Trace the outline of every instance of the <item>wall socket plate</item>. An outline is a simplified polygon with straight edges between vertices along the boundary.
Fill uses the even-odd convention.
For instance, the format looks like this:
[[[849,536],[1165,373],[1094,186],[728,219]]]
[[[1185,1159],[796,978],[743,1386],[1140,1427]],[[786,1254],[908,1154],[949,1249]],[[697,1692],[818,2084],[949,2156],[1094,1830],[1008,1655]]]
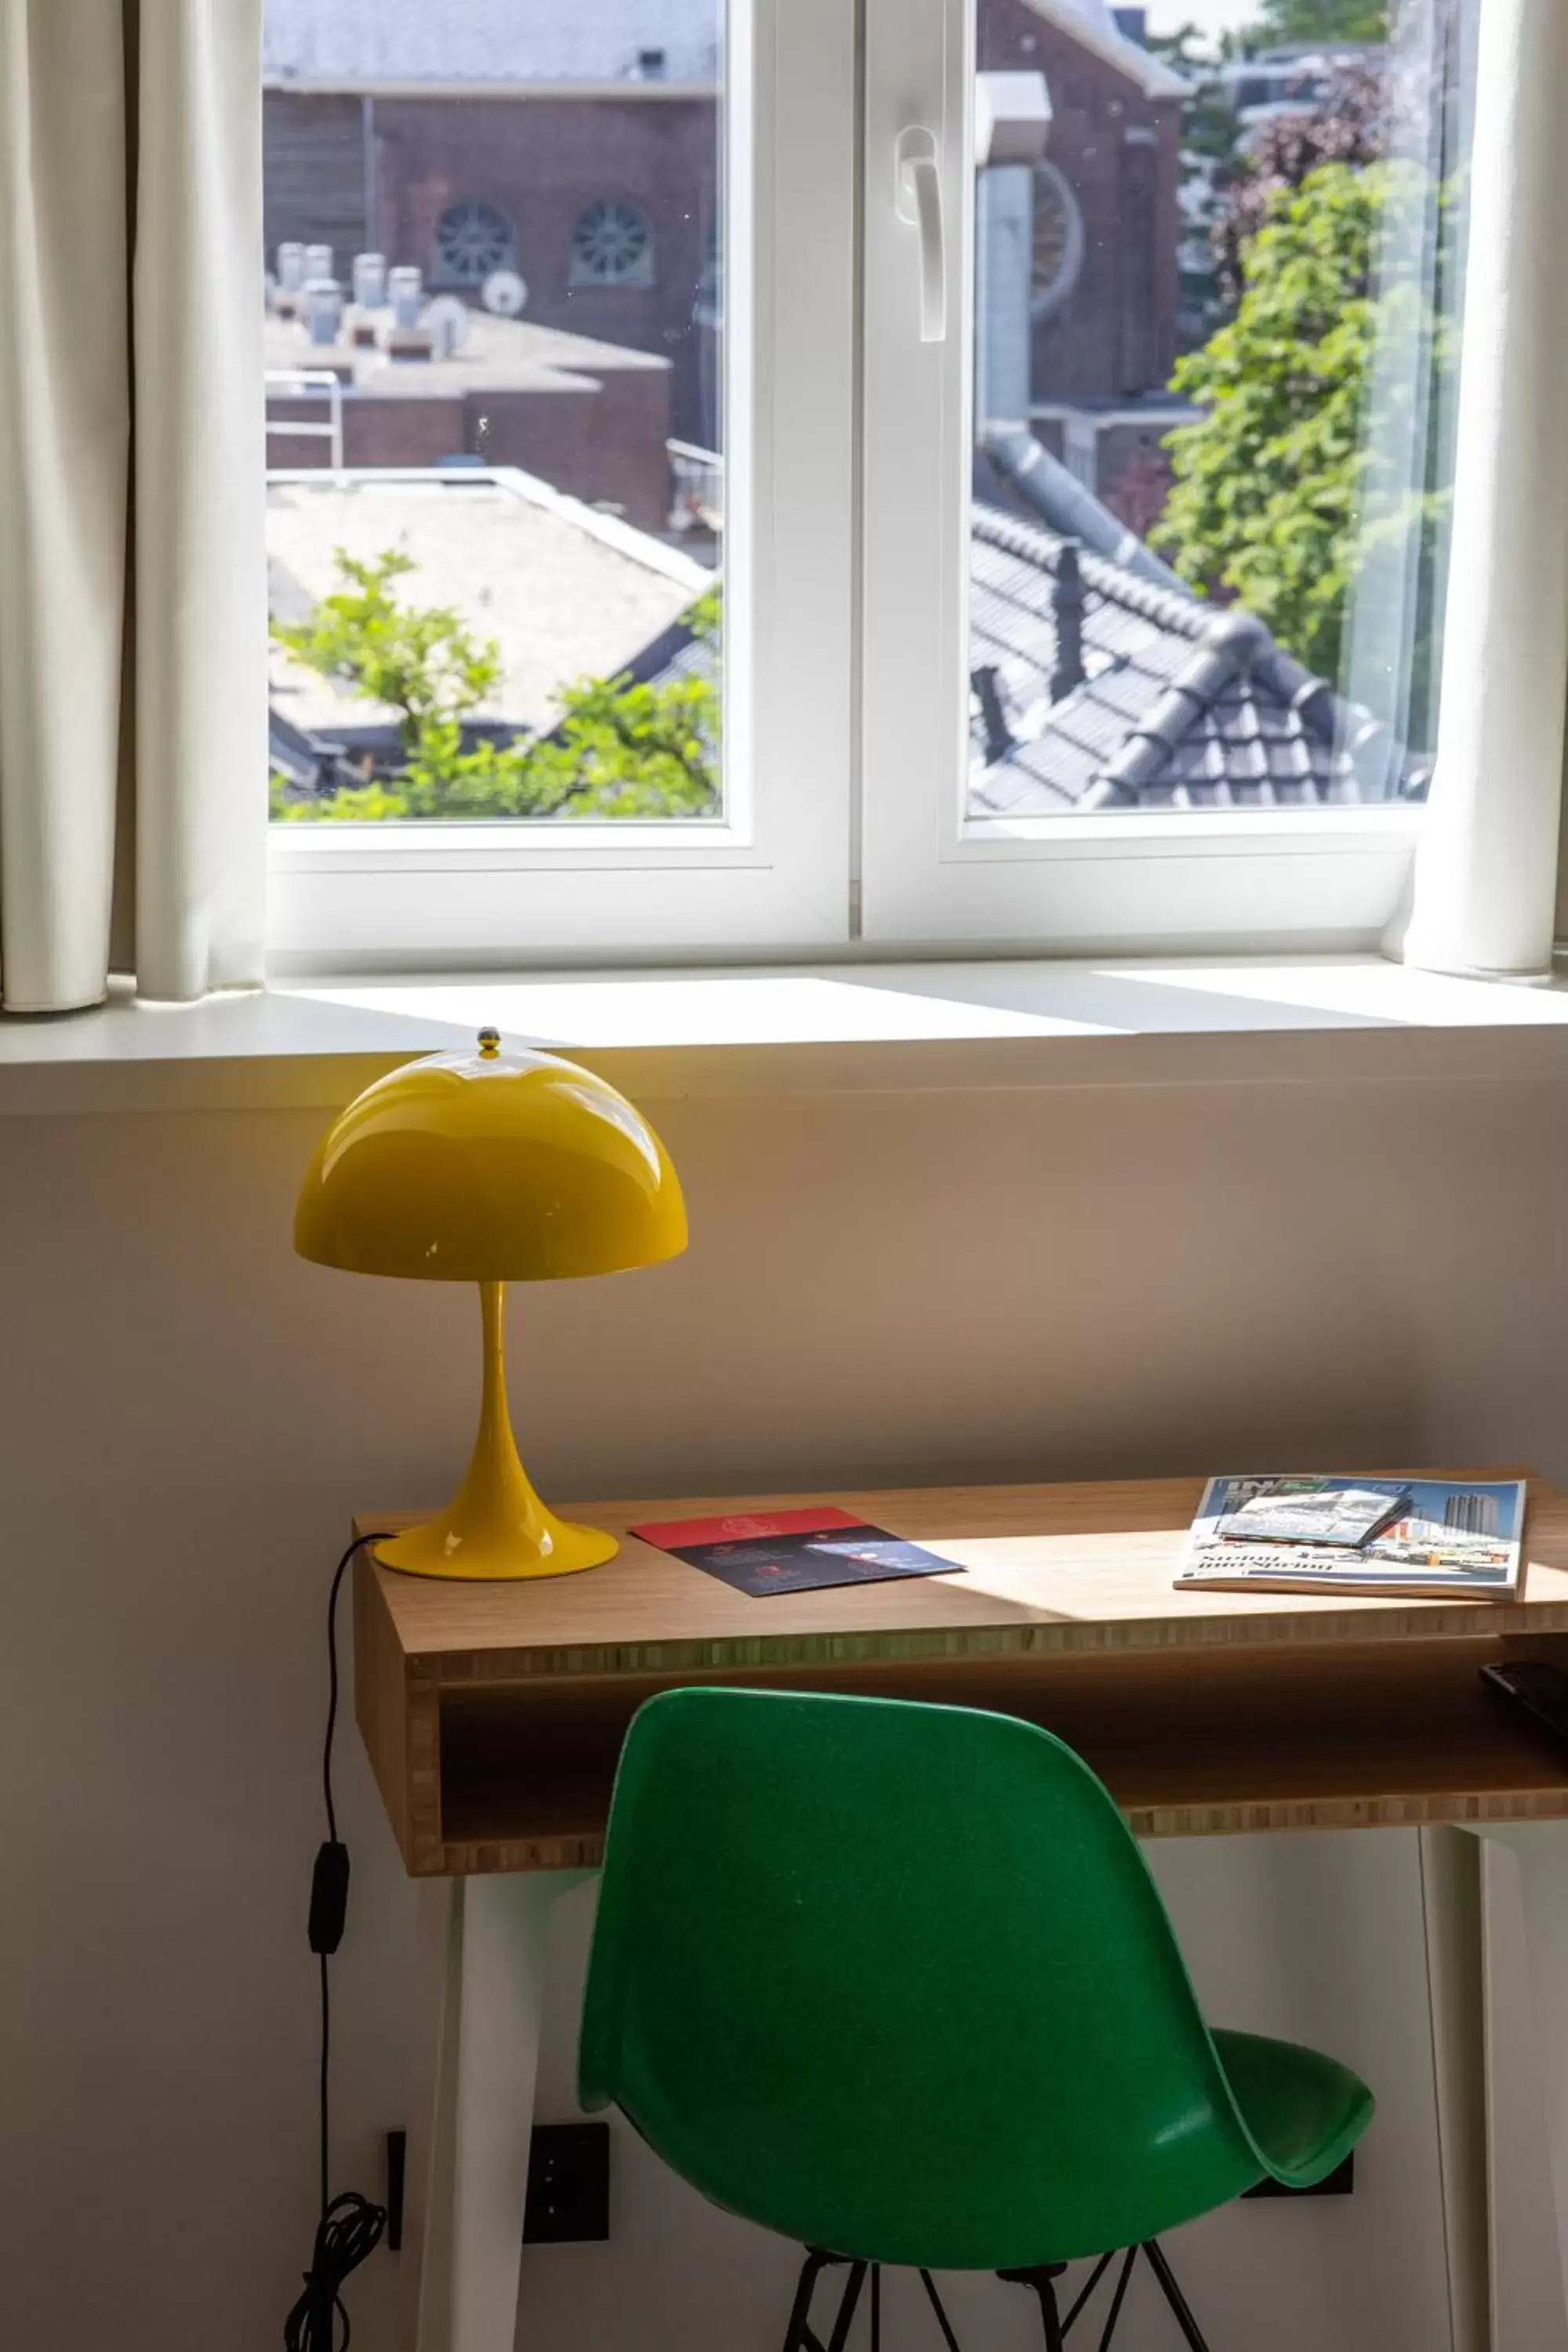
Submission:
[[[532,2132],[523,2231],[523,2243],[558,2243],[607,2241],[609,2234],[610,2130],[607,2122],[585,2123],[535,2126]]]

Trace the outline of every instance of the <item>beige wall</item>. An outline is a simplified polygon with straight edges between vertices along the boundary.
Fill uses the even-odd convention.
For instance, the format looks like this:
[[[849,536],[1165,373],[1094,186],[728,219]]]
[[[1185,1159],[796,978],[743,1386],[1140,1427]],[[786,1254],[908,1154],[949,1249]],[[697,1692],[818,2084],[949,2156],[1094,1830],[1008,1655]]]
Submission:
[[[313,1114],[0,1119],[3,1607],[0,1690],[6,1889],[0,1951],[0,2302],[9,2339],[68,2352],[271,2347],[309,2246],[314,1991],[302,1927],[316,1811],[324,1585],[351,1508],[427,1501],[453,1480],[474,1402],[473,1308],[442,1289],[356,1281],[296,1264],[286,1241],[293,1186],[321,1122]],[[555,1496],[833,1480],[1154,1471],[1275,1459],[1524,1459],[1568,1471],[1561,1358],[1568,1267],[1560,1242],[1568,1090],[1502,1082],[685,1101],[656,1108],[691,1197],[694,1250],[672,1268],[520,1299],[512,1327],[524,1452]],[[1384,2106],[1351,2202],[1242,2207],[1189,2234],[1184,2268],[1221,2342],[1426,2352],[1444,2341],[1429,2073],[1412,1842],[1394,1834],[1163,1848],[1156,1858],[1203,1989],[1232,2021],[1321,2038],[1368,2072]],[[782,2335],[781,2254],[700,2210],[627,2148],[616,2242],[531,2254],[541,2351],[735,2352]],[[409,1899],[350,1735],[342,1754],[356,1901],[340,1984],[342,2176],[374,2188],[374,2134],[396,2121]],[[563,1917],[547,2097],[565,2104],[581,1899]],[[1024,2300],[981,2284],[982,2341],[1024,2344]],[[354,2296],[365,2344],[380,2346],[393,2263],[379,2255]]]

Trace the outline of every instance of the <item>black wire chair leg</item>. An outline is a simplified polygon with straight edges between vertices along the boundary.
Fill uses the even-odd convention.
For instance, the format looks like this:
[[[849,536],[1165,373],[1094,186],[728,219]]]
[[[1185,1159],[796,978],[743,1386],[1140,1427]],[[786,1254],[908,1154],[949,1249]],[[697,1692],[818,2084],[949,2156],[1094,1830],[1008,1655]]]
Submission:
[[[851,2264],[840,2305],[828,2343],[827,2352],[844,2352],[860,2294],[867,2274],[868,2265],[863,2262]]]
[[[1054,2281],[1064,2273],[1065,2265],[1059,2264],[1001,2271],[996,2275],[1006,2283],[1017,2284],[1034,2293],[1038,2300],[1047,2352],[1064,2352],[1064,2338],[1112,2258],[1109,2253],[1101,2258],[1088,2284],[1075,2302],[1065,2321],[1060,2318]]]
[[[919,2274],[938,2321],[948,2352],[960,2352],[960,2348],[929,2270],[921,2269]]]
[[[880,2266],[873,2263],[870,2273],[870,2352],[880,2352],[881,2340],[880,2321]]]
[[[1127,2250],[1100,2339],[1100,2352],[1109,2351],[1120,2317],[1123,2301],[1139,2249],[1135,2246]]]
[[[1065,2337],[1079,2317],[1115,2257],[1115,2249],[1100,2258],[1089,2278],[1073,2303],[1061,2325],[1061,2334]]]
[[[823,2347],[809,2325],[809,2313],[816,2284],[822,2271],[831,2263],[834,2258],[824,2253],[808,2252],[804,2262],[784,2340],[784,2352],[823,2352]]]
[[[1163,2252],[1157,2241],[1152,2240],[1143,2244],[1142,2250],[1146,2256],[1191,2352],[1208,2352],[1208,2347],[1187,2304]]]

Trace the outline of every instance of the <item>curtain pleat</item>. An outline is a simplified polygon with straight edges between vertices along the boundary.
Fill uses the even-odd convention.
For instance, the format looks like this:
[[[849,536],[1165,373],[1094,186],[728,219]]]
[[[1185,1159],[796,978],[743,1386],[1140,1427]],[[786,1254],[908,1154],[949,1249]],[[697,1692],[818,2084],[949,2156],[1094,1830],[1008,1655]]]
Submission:
[[[1568,6],[1552,0],[1485,0],[1479,13],[1478,84],[1441,713],[1432,792],[1415,865],[1412,899],[1390,931],[1388,949],[1420,968],[1500,977],[1542,973],[1550,969],[1563,793],[1565,681],[1568,677],[1568,443],[1563,425],[1563,386],[1568,383],[1568,152],[1561,108],[1568,82]]]
[[[61,1011],[101,1001],[111,967],[130,969],[143,996],[181,999],[261,980],[265,857],[266,649],[260,254],[259,0],[5,0],[0,8],[0,990],[7,1011]]]

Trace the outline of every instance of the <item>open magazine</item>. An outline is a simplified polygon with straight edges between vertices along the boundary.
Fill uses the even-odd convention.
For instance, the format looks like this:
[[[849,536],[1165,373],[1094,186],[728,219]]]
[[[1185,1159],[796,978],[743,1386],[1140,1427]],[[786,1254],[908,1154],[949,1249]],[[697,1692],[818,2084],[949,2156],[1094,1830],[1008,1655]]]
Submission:
[[[1282,1475],[1215,1476],[1206,1486],[1176,1585],[1226,1590],[1272,1589],[1415,1596],[1515,1597],[1519,1588],[1525,1501],[1523,1482],[1370,1475]]]

